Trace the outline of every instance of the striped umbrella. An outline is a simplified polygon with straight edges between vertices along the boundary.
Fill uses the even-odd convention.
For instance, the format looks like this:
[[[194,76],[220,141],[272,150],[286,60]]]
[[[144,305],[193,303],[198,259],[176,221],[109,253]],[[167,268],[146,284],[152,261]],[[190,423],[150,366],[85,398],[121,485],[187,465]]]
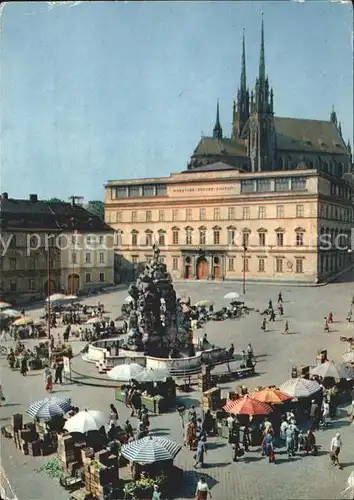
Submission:
[[[292,397],[282,392],[278,389],[270,387],[268,387],[255,392],[252,394],[252,398],[267,404],[280,404],[288,400],[292,399]]]
[[[51,418],[55,416],[62,415],[70,411],[71,407],[71,402],[70,398],[62,398],[55,396],[48,398],[35,402],[30,405],[27,410],[27,414],[33,418]]]
[[[149,436],[130,443],[123,446],[121,450],[122,455],[131,462],[137,462],[147,464],[153,463],[159,461],[173,460],[181,449],[181,445],[162,437],[154,436]]]
[[[324,378],[329,377],[337,379],[349,379],[353,378],[353,370],[345,365],[340,363],[335,363],[332,361],[328,361],[321,364],[310,370],[311,375],[315,375],[320,376]]]
[[[230,413],[238,415],[247,415],[251,416],[258,415],[267,415],[272,412],[272,408],[267,404],[254,399],[248,395],[246,395],[236,400],[230,401],[225,407],[224,405],[224,410]]]
[[[321,388],[319,384],[315,381],[301,378],[295,378],[289,380],[281,385],[279,389],[284,393],[294,398],[301,398],[308,397],[318,392]]]

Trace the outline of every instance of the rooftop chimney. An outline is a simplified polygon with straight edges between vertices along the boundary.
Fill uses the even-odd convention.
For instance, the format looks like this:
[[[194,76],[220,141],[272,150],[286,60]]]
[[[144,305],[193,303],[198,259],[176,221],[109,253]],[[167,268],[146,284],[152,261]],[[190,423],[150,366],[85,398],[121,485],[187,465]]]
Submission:
[[[8,193],[7,192],[3,192],[1,196],[3,199],[8,200]]]
[[[36,202],[38,201],[38,197],[37,194],[30,194],[29,196],[29,200],[32,202]]]

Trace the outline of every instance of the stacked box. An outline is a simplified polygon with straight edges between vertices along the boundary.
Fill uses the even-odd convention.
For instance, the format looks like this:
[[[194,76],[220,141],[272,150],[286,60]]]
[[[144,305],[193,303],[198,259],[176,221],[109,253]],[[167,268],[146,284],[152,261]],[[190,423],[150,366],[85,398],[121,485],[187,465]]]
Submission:
[[[23,418],[22,414],[14,414],[12,418],[12,424],[14,432],[17,432],[23,428]]]
[[[88,459],[91,459],[95,457],[94,449],[89,447],[83,447],[85,448],[81,448],[81,460],[85,465],[85,461]]]
[[[211,375],[210,368],[206,366],[202,367],[202,371],[198,376],[198,389],[202,392],[204,392],[208,390],[212,387],[212,380]]]
[[[213,388],[208,390],[203,393],[203,407],[206,411],[208,409],[212,411],[215,411],[221,408],[221,389],[216,387]]]
[[[15,445],[17,449],[20,449],[20,444],[21,446],[20,440],[20,436],[19,432],[14,431],[14,432],[13,436]]]
[[[42,442],[39,440],[35,441],[33,441],[28,443],[28,447],[29,453],[31,456],[40,456],[42,453]]]
[[[20,448],[24,455],[28,455],[29,453],[29,451],[28,442],[25,441],[21,439],[20,442]]]
[[[21,439],[26,442],[30,442],[31,441],[33,436],[32,435],[32,431],[27,429],[24,429],[19,432]]]
[[[74,443],[72,436],[68,435],[60,436],[58,440],[58,447],[57,449],[59,458],[63,467],[66,469],[70,462],[75,462],[75,458]]]

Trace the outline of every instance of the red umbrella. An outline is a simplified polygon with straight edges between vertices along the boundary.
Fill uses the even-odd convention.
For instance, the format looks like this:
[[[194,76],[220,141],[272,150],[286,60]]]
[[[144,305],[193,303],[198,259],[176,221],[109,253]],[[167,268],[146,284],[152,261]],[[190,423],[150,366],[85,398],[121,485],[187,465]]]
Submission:
[[[268,387],[257,391],[252,394],[252,398],[264,403],[271,404],[280,404],[285,401],[293,399],[292,397],[284,393],[278,389]]]
[[[241,415],[247,415],[251,416],[258,415],[267,415],[272,412],[272,408],[267,404],[254,399],[248,395],[246,395],[241,398],[237,400],[229,402],[224,408],[226,412]]]

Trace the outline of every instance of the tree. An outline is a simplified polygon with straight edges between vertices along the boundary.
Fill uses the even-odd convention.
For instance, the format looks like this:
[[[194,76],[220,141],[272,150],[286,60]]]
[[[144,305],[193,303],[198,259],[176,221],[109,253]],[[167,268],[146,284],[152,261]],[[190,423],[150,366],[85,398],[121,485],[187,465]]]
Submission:
[[[100,219],[104,220],[105,208],[104,204],[102,201],[98,200],[93,200],[88,202],[87,210],[94,215],[98,216]]]
[[[54,197],[55,198],[46,199],[48,200],[42,200],[48,203],[62,203],[63,201],[58,198]]]

